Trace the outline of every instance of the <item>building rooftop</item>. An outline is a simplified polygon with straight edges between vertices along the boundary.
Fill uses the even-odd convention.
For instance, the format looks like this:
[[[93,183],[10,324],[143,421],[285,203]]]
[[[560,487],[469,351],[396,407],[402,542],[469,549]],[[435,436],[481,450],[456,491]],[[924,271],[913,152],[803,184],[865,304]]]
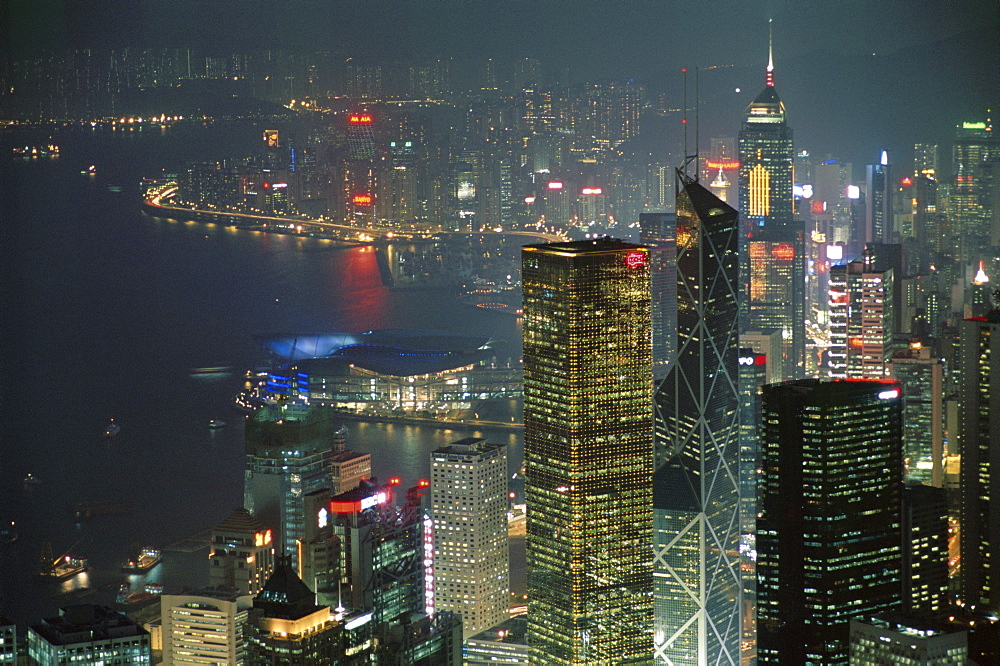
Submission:
[[[496,444],[490,444],[487,439],[483,438],[467,437],[434,450],[433,455],[461,455],[466,456],[472,454],[491,452],[500,449],[502,445]]]
[[[577,255],[611,252],[618,252],[626,250],[647,250],[646,246],[630,243],[626,241],[608,236],[598,238],[583,240],[523,246],[524,251],[537,251],[551,253]]]
[[[266,526],[252,515],[247,509],[241,507],[236,509],[220,524],[213,528],[213,532],[232,532],[244,534],[251,534],[265,530]]]
[[[30,626],[30,629],[52,645],[67,645],[85,642],[92,642],[144,635],[148,637],[148,632],[124,615],[107,606],[88,604],[82,604],[60,608],[58,617],[42,619],[42,623]]]

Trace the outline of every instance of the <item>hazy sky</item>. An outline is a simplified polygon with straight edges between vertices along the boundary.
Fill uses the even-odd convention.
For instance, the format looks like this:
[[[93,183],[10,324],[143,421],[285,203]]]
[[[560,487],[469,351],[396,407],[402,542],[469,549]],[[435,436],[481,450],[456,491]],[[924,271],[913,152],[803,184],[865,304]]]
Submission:
[[[47,46],[190,46],[236,52],[264,46],[307,51],[323,50],[354,57],[357,62],[451,57],[477,66],[489,56],[504,62],[529,56],[568,70],[576,80],[637,76],[648,88],[680,98],[680,66],[704,68],[700,78],[705,134],[735,135],[741,111],[762,86],[767,54],[767,19],[773,19],[777,85],[796,133],[796,145],[857,161],[873,159],[880,146],[906,152],[914,141],[946,141],[959,120],[984,117],[987,109],[1000,107],[1000,2],[996,0],[688,0],[514,0],[489,2],[480,0],[9,0],[0,3],[1,43],[19,53]]]

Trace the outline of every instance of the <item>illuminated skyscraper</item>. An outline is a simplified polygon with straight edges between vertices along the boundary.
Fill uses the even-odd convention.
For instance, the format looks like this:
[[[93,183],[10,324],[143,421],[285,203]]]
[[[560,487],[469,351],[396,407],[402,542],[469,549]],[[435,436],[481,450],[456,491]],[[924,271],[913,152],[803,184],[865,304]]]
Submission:
[[[648,663],[652,654],[652,483],[650,280],[647,248],[608,238],[530,246],[523,248],[525,454],[527,521],[528,640],[533,664]]]
[[[966,122],[957,128],[953,151],[953,168],[955,175],[955,189],[950,198],[955,233],[960,243],[961,258],[964,262],[972,260],[989,245],[1000,244],[1000,155],[1000,141],[993,133],[992,123],[988,120],[984,122]]]
[[[809,379],[763,387],[761,443],[762,464],[757,529],[757,570],[758,664],[848,664],[850,618],[899,607],[901,595],[900,567],[901,547],[900,507],[902,452],[902,393],[899,384],[891,381],[821,381]]]
[[[831,378],[875,379],[887,376],[888,364],[891,357],[895,317],[895,306],[893,298],[893,269],[875,270],[867,260],[831,267],[829,282],[829,306],[830,340],[827,375]]]
[[[891,358],[890,374],[902,384],[905,399],[904,418],[905,437],[904,474],[906,479],[938,487],[943,486],[943,463],[944,459],[943,436],[944,363],[942,359],[932,356],[929,348],[914,343],[910,348],[896,352]]]
[[[800,377],[804,371],[805,332],[804,328],[805,308],[804,231],[801,224],[794,225],[793,168],[792,129],[787,125],[784,106],[774,86],[773,58],[770,51],[765,88],[746,109],[743,125],[738,138],[739,166],[738,189],[741,220],[740,249],[742,258],[740,277],[744,293],[741,299],[741,329],[758,331],[777,328],[782,329],[784,365],[789,378]]]
[[[255,595],[260,591],[273,570],[275,545],[272,536],[272,531],[243,508],[237,508],[224,521],[212,530],[209,557],[209,578],[211,587],[223,587],[235,590],[242,594]]]
[[[792,131],[786,122],[784,105],[775,90],[773,72],[773,56],[769,53],[765,88],[746,109],[743,126],[738,138],[739,162],[739,206],[745,230],[791,223],[794,213],[793,186],[793,156]]]
[[[897,231],[894,227],[893,200],[894,183],[892,181],[891,168],[887,151],[883,150],[878,164],[866,165],[866,242],[877,243],[896,243]]]
[[[698,183],[679,173],[677,204],[677,291],[678,353],[670,372],[655,392],[655,435],[657,471],[654,478],[655,662],[663,664],[733,664],[740,664],[741,601],[739,494],[740,478],[737,267],[738,213]]]
[[[959,392],[959,444],[961,455],[960,485],[962,496],[960,515],[961,547],[962,598],[966,604],[994,612],[1000,610],[1000,574],[995,557],[1000,539],[1000,509],[997,504],[1000,493],[1000,411],[1000,310],[994,309],[985,316],[962,321],[960,327]]]
[[[507,523],[508,493],[506,448],[477,438],[466,438],[431,452],[431,517],[433,521],[435,608],[462,615],[463,633],[468,638],[509,619],[509,549]]]

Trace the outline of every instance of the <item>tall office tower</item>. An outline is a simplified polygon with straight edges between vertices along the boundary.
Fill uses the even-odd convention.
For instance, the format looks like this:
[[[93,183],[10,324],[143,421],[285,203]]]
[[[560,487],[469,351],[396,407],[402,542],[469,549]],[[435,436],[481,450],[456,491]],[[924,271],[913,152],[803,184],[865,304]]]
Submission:
[[[431,484],[430,496],[433,533],[435,608],[461,614],[464,636],[469,637],[509,619],[509,549],[507,523],[508,492],[506,447],[487,443],[486,439],[466,438],[435,450],[430,456]]]
[[[914,146],[914,175],[928,175],[933,176],[937,174],[938,170],[938,144],[915,143]]]
[[[1000,510],[996,503],[1000,497],[1000,415],[1000,316],[1000,310],[994,309],[986,316],[962,321],[960,327],[959,392],[959,414],[958,435],[961,458],[961,507],[960,511],[961,547],[962,599],[968,605],[995,612],[1000,609],[1000,571],[994,556],[1000,541]]]
[[[656,620],[654,634],[656,663],[740,664],[741,603],[739,494],[739,414],[737,264],[738,213],[689,177],[678,173],[677,224],[678,354],[670,372],[655,390],[655,441],[658,470],[655,476],[655,522],[654,561]]]
[[[878,164],[866,165],[866,231],[865,242],[888,243],[896,242],[897,235],[894,227],[893,208],[893,194],[894,190],[889,162],[888,151],[883,150]]]
[[[433,578],[425,575],[424,556],[425,521],[421,505],[423,493],[429,484],[425,481],[407,492],[405,502],[401,507],[394,506],[395,489],[399,482],[395,476],[389,484],[379,485],[366,481],[356,488],[331,499],[328,518],[334,534],[340,541],[340,605],[354,610],[372,612],[375,627],[401,622],[405,618],[426,609],[428,613],[433,613],[433,591],[430,587],[425,601],[425,584],[433,585]]]
[[[27,644],[28,664],[67,664],[76,663],[99,664],[127,664],[142,665],[151,663],[150,634],[135,622],[110,607],[91,604],[81,604],[61,608],[57,617],[46,618],[37,624],[30,625],[27,630]]]
[[[900,505],[902,450],[902,395],[900,384],[890,381],[823,381],[809,379],[763,387],[761,443],[762,465],[757,532],[757,563],[758,661],[762,664],[848,664],[848,621],[855,616],[877,613],[900,606]]]
[[[338,658],[343,656],[344,625],[340,623],[329,606],[319,606],[312,591],[297,577],[288,557],[280,557],[274,571],[262,590],[255,598],[249,615],[245,640],[248,665],[280,664],[337,663]]]
[[[802,222],[792,222],[780,227],[768,227],[752,232],[748,242],[748,276],[749,330],[779,329],[782,334],[782,364],[786,374],[781,380],[800,378],[805,372],[805,235]]]
[[[903,541],[901,578],[903,583],[902,605],[905,610],[933,614],[941,613],[947,604],[949,588],[949,494],[944,488],[915,484],[908,484],[903,488],[901,507],[901,526]]]
[[[246,659],[244,638],[249,610],[252,606],[253,599],[251,595],[241,594],[230,589],[220,588],[212,588],[179,594],[165,594],[160,597],[163,663],[167,666],[178,664],[198,664],[215,663],[244,664]]]
[[[304,535],[304,514],[303,497],[313,491],[330,487],[334,439],[337,429],[329,410],[296,404],[281,403],[266,405],[247,420],[245,430],[247,465],[245,476],[245,507],[259,520],[275,532],[279,554],[295,555],[297,541]]]
[[[255,594],[260,591],[273,570],[275,545],[272,536],[272,531],[243,508],[237,508],[226,519],[212,530],[209,558],[209,574],[210,586],[234,589],[243,594]]]
[[[743,641],[749,644],[756,644],[756,620],[754,610],[756,595],[756,575],[755,546],[757,503],[757,487],[759,460],[760,390],[767,381],[767,357],[747,347],[742,347],[739,353],[740,425],[740,547],[744,610]]]
[[[594,240],[526,246],[522,251],[524,307],[524,390],[527,529],[528,640],[533,664],[567,664],[588,662],[648,663],[652,653],[652,565],[649,545],[652,540],[652,484],[650,280],[648,248],[606,237]]]
[[[792,129],[786,123],[785,108],[774,86],[772,53],[769,53],[765,88],[746,109],[742,129],[738,136],[739,168],[739,210],[743,217],[743,236],[752,229],[771,226],[780,226],[791,222],[794,218]]]
[[[1000,245],[1000,160],[1000,140],[993,134],[991,121],[981,122],[966,122],[957,128],[953,150],[954,190],[949,198],[956,235],[960,240],[960,260],[972,261],[989,245]]]
[[[831,267],[829,282],[829,319],[830,341],[828,351],[827,376],[831,378],[874,379],[886,377],[894,333],[893,270],[877,271],[864,262],[857,261]]]
[[[640,242],[649,248],[651,292],[652,357],[654,382],[665,377],[667,368],[674,357],[677,346],[676,331],[677,311],[676,246],[676,215],[671,213],[641,213],[640,218]]]
[[[891,358],[889,370],[891,376],[902,384],[905,401],[904,414],[904,479],[937,487],[943,487],[943,403],[944,397],[943,374],[944,363],[942,359],[931,356],[931,349],[913,342],[908,349],[895,352]]]
[[[880,666],[884,664],[910,664],[914,666],[930,666],[961,665],[969,663],[968,629],[959,623],[940,622],[926,618],[893,613],[887,613],[876,617],[852,619],[850,623],[850,664],[860,666]]]
[[[346,431],[341,427],[334,434],[330,489],[332,495],[340,494],[356,487],[363,481],[371,477],[371,454],[356,452],[346,448]]]

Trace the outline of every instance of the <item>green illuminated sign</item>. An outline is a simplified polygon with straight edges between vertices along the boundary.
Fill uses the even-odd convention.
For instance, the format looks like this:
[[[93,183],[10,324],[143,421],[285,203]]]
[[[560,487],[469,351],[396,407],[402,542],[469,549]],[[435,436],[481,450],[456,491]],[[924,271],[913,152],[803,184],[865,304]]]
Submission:
[[[983,130],[987,128],[986,122],[964,122],[962,127],[965,129]]]

